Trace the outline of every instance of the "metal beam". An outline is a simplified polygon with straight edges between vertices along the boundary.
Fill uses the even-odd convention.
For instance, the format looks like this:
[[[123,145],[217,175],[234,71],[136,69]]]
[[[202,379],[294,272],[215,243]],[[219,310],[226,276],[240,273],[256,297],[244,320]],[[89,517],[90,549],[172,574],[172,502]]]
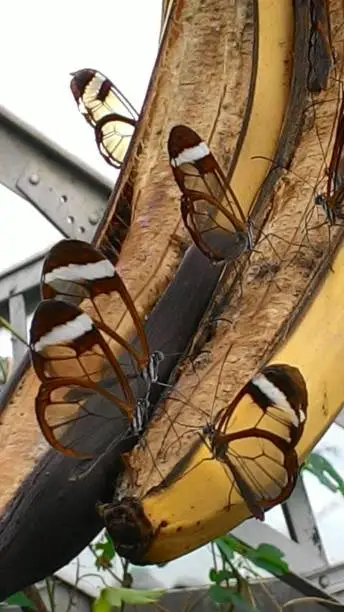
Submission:
[[[39,286],[43,262],[46,252],[42,252],[32,257],[25,260],[19,264],[1,273],[0,278],[0,306],[12,296],[25,293],[35,287]]]
[[[270,526],[255,519],[249,519],[231,531],[233,535],[252,547],[256,547],[263,543],[267,543],[273,545],[283,551],[286,560],[288,564],[296,574],[309,574],[310,572],[327,569],[325,563],[321,555],[311,546],[310,542],[306,542],[301,545],[288,538]]]
[[[342,408],[337,417],[336,418],[335,423],[341,427],[344,428],[344,409],[342,405],[341,409]]]
[[[11,296],[9,300],[9,317],[11,326],[26,342],[27,340],[26,312],[24,296],[20,293],[19,295]],[[25,354],[28,347],[16,337],[12,335],[12,349],[14,364],[15,367],[19,365]]]
[[[300,544],[305,544],[314,549],[314,554],[320,557],[327,565],[327,557],[316,522],[308,496],[303,481],[301,474],[298,479],[293,493],[289,499],[282,505],[282,509],[291,538]]]
[[[13,191],[30,202],[43,214],[66,236],[80,238],[91,241],[105,210],[112,186],[107,180],[77,159],[30,127],[0,105],[0,182]]]

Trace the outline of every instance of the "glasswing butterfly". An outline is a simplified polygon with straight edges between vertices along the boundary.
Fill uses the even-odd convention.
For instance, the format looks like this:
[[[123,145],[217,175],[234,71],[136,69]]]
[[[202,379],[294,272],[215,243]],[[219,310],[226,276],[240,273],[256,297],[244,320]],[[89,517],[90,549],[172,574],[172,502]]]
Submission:
[[[91,69],[83,69],[73,73],[70,87],[79,109],[89,124],[94,128],[97,146],[105,161],[116,168],[121,167],[138,120],[138,113],[117,87],[106,77],[98,71]]]
[[[295,448],[303,433],[307,415],[308,396],[305,381],[297,368],[284,364],[274,364],[264,368],[246,384],[230,404],[219,412],[214,419],[210,419],[198,434],[198,439],[193,443],[188,452],[174,467],[171,471],[152,491],[162,489],[198,467],[194,454],[203,441],[209,451],[209,456],[206,460],[216,460],[221,462],[230,482],[230,488],[228,496],[228,510],[233,504],[233,495],[242,497],[254,518],[263,520],[265,510],[283,502],[289,497],[295,485],[298,471],[298,460]]]
[[[218,414],[213,424],[206,426],[203,432],[215,458],[222,462],[233,478],[233,484],[245,501],[252,515],[263,521],[264,510],[281,503],[287,499],[295,486],[298,469],[298,461],[295,447],[302,435],[306,419],[308,400],[306,385],[298,369],[284,364],[277,364],[266,367],[249,382],[226,409]]]
[[[253,244],[252,225],[250,219],[245,216],[236,197],[227,180],[221,168],[207,145],[194,130],[184,125],[176,125],[170,132],[168,142],[168,151],[172,170],[176,181],[182,193],[181,202],[181,213],[183,221],[193,240],[200,250],[211,260],[219,263],[233,261],[245,252],[252,250]],[[226,235],[226,246],[217,247],[216,236]]]
[[[86,242],[75,240],[62,240],[53,247],[44,261],[41,282],[42,301],[35,312],[31,326],[30,344],[33,367],[42,383],[36,399],[36,414],[44,436],[52,446],[63,453],[87,459],[90,455],[84,448],[86,439],[75,439],[67,445],[62,442],[66,428],[81,420],[94,423],[94,419],[105,421],[111,417],[111,411],[114,403],[121,413],[129,419],[134,435],[141,433],[145,425],[151,384],[157,381],[159,364],[163,357],[161,351],[150,354],[147,340],[142,324],[134,304],[122,280],[111,262],[99,251]],[[104,313],[114,295],[118,296],[125,307],[125,312],[130,316],[138,338],[138,349],[107,325]],[[109,345],[110,340],[126,351],[135,367],[135,377],[139,372],[145,384],[145,396],[137,401],[130,387],[128,378]],[[95,394],[101,395],[104,401],[100,409],[92,399]],[[89,408],[90,400],[95,404],[95,408]],[[115,386],[115,392],[108,390]]]

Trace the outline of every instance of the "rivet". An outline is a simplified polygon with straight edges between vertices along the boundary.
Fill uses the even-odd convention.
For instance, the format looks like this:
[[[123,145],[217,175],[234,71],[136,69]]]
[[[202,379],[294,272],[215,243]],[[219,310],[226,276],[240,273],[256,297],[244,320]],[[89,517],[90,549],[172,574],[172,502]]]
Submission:
[[[325,588],[329,586],[329,579],[327,575],[323,575],[319,577],[319,583],[321,587]]]
[[[99,213],[95,211],[94,211],[89,215],[88,219],[90,223],[90,224],[95,225],[98,223],[99,219]]]
[[[29,178],[29,182],[33,185],[37,185],[40,181],[40,178],[38,174],[37,173],[33,173]]]

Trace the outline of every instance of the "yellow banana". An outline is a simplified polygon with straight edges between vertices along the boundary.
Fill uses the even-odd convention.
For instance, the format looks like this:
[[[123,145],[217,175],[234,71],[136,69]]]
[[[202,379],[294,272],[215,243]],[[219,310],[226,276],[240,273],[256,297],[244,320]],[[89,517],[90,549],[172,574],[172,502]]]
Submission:
[[[215,460],[212,452],[205,443],[201,443],[185,456],[182,463],[178,462],[178,476],[169,477],[171,458],[166,459],[166,452],[156,459],[157,468],[151,482],[143,482],[149,471],[145,470],[129,490],[136,498],[125,497],[120,505],[102,507],[102,512],[107,523],[114,534],[118,548],[136,563],[160,563],[173,559],[198,547],[215,537],[228,531],[249,516],[250,512],[242,496],[236,490],[232,491],[229,509],[228,504],[229,479],[220,460]],[[282,347],[276,351],[270,363],[287,363],[297,367],[306,380],[310,407],[305,430],[297,447],[299,462],[303,459],[335,418],[341,407],[344,395],[344,385],[341,370],[344,354],[342,339],[344,332],[344,316],[341,299],[340,273],[344,266],[344,249],[340,249],[333,264],[333,271],[328,274],[312,303],[297,326]],[[169,428],[176,427],[178,439],[181,421],[190,423],[189,437],[205,425],[206,418],[199,409],[198,418],[190,418],[188,401],[192,391],[176,412],[166,411],[171,422]],[[244,156],[240,158],[231,183],[234,190],[245,202],[245,164],[239,165]],[[264,17],[267,30],[273,14],[273,8],[283,3],[266,3],[259,2],[260,13],[260,27],[264,33]],[[149,447],[130,462],[134,470],[145,461],[149,461]],[[312,205],[313,189],[311,185],[310,195],[304,189],[301,197],[304,210]],[[162,437],[164,431],[158,421],[151,426],[150,439]],[[284,33],[290,41],[290,22],[285,14]],[[204,384],[202,394],[211,398],[213,390]],[[313,164],[321,174],[323,161],[318,158]],[[167,454],[176,451],[174,447],[167,443]],[[332,110],[327,118],[327,127],[332,122],[333,116]],[[252,149],[257,145],[257,134],[253,134]],[[118,521],[118,510],[122,510],[120,525]],[[121,492],[127,493],[126,482]],[[297,211],[303,210],[299,200]],[[246,406],[248,415],[252,404]],[[240,408],[245,415],[245,404]],[[176,425],[171,423],[176,415]],[[250,421],[247,415],[246,428]],[[202,410],[206,400],[201,402]],[[257,83],[262,82],[257,75]],[[307,137],[303,145],[307,147]],[[270,314],[266,307],[266,317]]]
[[[138,563],[162,563],[186,553],[227,532],[248,517],[250,513],[243,499],[236,493],[229,511],[228,503],[229,480],[220,463],[212,458],[211,452],[204,443],[195,452],[187,465],[184,476],[158,491],[149,493],[141,499],[141,520],[149,521],[151,528],[151,538],[150,545],[143,556],[134,560]],[[281,349],[277,352],[272,361],[296,365],[306,379],[309,398],[309,409],[305,429],[297,448],[300,463],[335,418],[341,408],[344,396],[344,380],[342,374],[342,366],[344,358],[344,346],[341,340],[344,335],[344,315],[341,285],[338,281],[340,271],[344,269],[344,247],[338,254],[333,265],[333,274],[328,275],[319,293],[301,322]],[[332,310],[329,316],[329,304]]]
[[[214,424],[207,424],[197,436],[191,450],[156,488],[149,491],[142,501],[128,498],[117,503],[98,507],[119,552],[135,562],[141,562],[148,546],[154,551],[156,543],[172,540],[173,545],[190,545],[190,534],[204,542],[209,539],[209,529],[217,531],[224,525],[229,513],[235,516],[237,508],[245,504],[256,517],[261,519],[265,516],[263,510],[282,502],[288,497],[294,486],[298,467],[295,446],[302,435],[306,420],[308,400],[305,382],[298,369],[282,364],[277,364],[266,368],[256,376],[222,413]],[[200,506],[197,497],[204,496],[205,491],[212,494]],[[130,530],[134,530],[135,536],[127,536]]]

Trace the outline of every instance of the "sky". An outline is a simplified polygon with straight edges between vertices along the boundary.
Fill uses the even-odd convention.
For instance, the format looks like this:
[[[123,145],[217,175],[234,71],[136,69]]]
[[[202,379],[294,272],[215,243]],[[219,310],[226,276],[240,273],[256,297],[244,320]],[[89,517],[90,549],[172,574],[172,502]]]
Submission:
[[[142,104],[157,51],[160,25],[160,0],[145,2],[141,0],[98,0],[86,6],[85,2],[80,0],[53,2],[19,0],[15,3],[7,3],[3,10],[0,41],[0,54],[7,61],[2,63],[2,82],[6,84],[2,89],[0,103],[12,112],[111,180],[116,180],[117,171],[106,164],[99,154],[94,141],[93,132],[79,112],[69,89],[70,72],[83,68],[96,68],[109,77],[139,111]],[[1,247],[0,270],[5,269],[42,250],[58,240],[59,234],[38,212],[25,202],[2,187],[0,191],[1,207],[7,213],[1,215],[0,234]]]
[[[139,111],[142,104],[157,51],[160,22],[160,0],[124,0],[99,0],[88,4],[83,0],[61,0],[55,3],[44,0],[18,1],[2,6],[2,17],[0,43],[0,56],[7,59],[2,64],[2,81],[1,104],[109,179],[116,181],[117,172],[105,163],[95,145],[93,132],[79,113],[69,88],[70,72],[83,68],[96,68],[109,77]],[[0,272],[47,248],[59,239],[59,233],[27,202],[0,186],[0,202],[1,212],[0,237],[1,245]],[[344,539],[342,521],[344,506],[343,499],[339,494],[333,495],[320,486],[312,476],[306,476],[306,484],[331,562],[343,561]],[[168,565],[164,570],[150,570],[152,576],[167,585],[175,584],[187,575],[190,584],[203,582],[205,574],[200,571],[208,554],[204,549],[188,558]],[[344,431],[335,424],[319,445],[339,470],[344,474]],[[286,533],[286,528],[281,510],[277,508],[267,514],[267,522]],[[10,340],[0,333],[0,354],[7,355],[11,350]],[[83,557],[86,570],[93,567],[91,557],[85,553]],[[71,565],[60,573],[66,578],[71,575]]]

